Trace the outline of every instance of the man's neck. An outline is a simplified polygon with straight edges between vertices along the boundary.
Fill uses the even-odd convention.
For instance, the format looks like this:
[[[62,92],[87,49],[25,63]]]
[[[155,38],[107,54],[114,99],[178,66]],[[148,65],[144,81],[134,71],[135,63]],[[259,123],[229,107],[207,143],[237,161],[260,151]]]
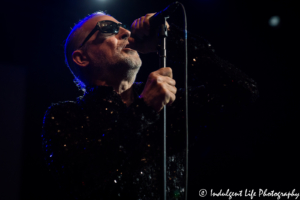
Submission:
[[[132,88],[133,82],[134,81],[124,81],[124,80],[117,82],[112,82],[97,80],[96,82],[95,80],[95,85],[101,86],[99,85],[106,86],[112,86],[116,93],[118,93],[121,97],[122,101],[128,106],[132,103],[134,99],[133,94]]]
[[[123,88],[118,90],[121,91],[120,93],[116,91],[116,88],[115,91],[119,94],[120,94],[121,97],[123,102],[127,105],[127,107],[132,103],[134,99],[132,86],[133,84],[132,82],[129,87],[129,85],[125,87],[128,89]]]

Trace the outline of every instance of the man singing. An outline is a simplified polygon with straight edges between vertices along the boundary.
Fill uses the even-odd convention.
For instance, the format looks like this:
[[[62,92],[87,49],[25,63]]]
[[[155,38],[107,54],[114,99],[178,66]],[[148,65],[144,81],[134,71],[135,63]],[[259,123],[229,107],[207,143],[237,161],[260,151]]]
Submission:
[[[164,106],[168,105],[167,146],[167,180],[168,199],[183,199],[185,175],[184,162],[184,145],[185,131],[183,110],[184,106],[183,90],[177,91],[171,68],[162,68],[150,74],[145,84],[134,82],[142,62],[137,52],[144,53],[155,52],[157,38],[150,34],[149,18],[155,14],[148,14],[134,21],[131,27],[131,32],[123,27],[121,23],[112,17],[102,12],[97,12],[90,15],[78,23],[71,31],[66,41],[65,48],[65,56],[67,64],[74,76],[77,84],[85,93],[75,101],[67,101],[52,105],[47,111],[44,118],[42,137],[46,163],[61,187],[68,195],[72,199],[162,199],[163,171],[162,121],[161,112]],[[196,87],[191,87],[189,91],[190,99],[190,114],[193,118],[190,123],[192,135],[202,134],[196,128],[203,120],[207,122],[218,114],[225,115],[229,110],[236,109],[253,101],[257,97],[256,83],[230,64],[218,58],[214,53],[210,44],[200,37],[194,36],[189,47],[192,64],[190,77]],[[180,30],[171,26],[168,39],[169,57],[172,63],[180,63],[182,56],[175,50],[183,46],[180,37]],[[197,145],[197,141],[192,138],[191,144]]]

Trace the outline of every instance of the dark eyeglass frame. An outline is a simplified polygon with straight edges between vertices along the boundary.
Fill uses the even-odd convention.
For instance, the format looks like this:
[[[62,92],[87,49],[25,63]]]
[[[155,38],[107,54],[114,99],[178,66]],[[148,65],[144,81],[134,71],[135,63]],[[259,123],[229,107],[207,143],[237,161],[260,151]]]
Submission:
[[[121,27],[126,28],[126,25],[121,23],[116,23],[112,21],[108,20],[103,20],[105,21],[101,21],[97,22],[97,23],[95,27],[89,34],[85,39],[81,45],[78,47],[80,48],[87,42],[94,33],[98,30],[102,33],[109,33],[118,34],[120,26]],[[104,27],[108,27],[103,25],[106,23],[110,22],[109,26],[112,26],[106,30],[102,28]]]

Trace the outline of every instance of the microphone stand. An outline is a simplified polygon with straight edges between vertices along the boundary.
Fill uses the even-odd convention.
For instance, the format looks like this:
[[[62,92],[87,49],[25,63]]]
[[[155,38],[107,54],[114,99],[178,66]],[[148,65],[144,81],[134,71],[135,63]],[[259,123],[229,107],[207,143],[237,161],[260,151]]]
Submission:
[[[166,39],[168,35],[168,33],[166,23],[167,18],[170,18],[165,16],[160,27],[159,34],[158,54],[159,56],[159,67],[161,68],[166,67]],[[166,177],[167,171],[167,167],[166,142],[166,107],[165,105],[163,110],[164,114],[164,122],[163,147],[163,165],[164,183],[164,200],[167,200],[166,196],[167,188],[167,175]]]

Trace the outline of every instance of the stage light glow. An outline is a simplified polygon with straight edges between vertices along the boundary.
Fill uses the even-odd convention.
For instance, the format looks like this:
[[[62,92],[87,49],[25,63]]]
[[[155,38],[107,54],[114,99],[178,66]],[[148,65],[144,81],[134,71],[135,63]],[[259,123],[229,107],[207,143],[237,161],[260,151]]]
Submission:
[[[279,25],[280,23],[280,17],[278,16],[272,16],[269,20],[269,25],[273,27],[275,27]]]

